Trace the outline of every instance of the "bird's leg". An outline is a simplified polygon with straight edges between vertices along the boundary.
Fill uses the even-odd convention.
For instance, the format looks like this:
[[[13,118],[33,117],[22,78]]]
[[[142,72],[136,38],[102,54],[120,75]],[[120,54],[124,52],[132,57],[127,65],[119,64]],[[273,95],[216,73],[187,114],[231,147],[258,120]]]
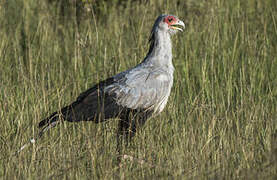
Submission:
[[[129,123],[127,119],[127,121],[125,120],[120,120],[118,124],[117,141],[117,151],[119,155],[120,158],[122,151],[122,146],[127,145],[128,145],[127,132],[127,131],[129,128]]]
[[[145,124],[146,120],[150,117],[151,113],[139,114],[141,113],[133,113],[129,112],[125,120],[121,119],[118,124],[117,141],[117,151],[119,156],[118,160],[119,164],[121,161],[121,157],[125,157],[124,156],[122,152],[122,146],[123,146],[127,147],[132,138],[135,134],[138,128],[142,127]]]
[[[124,146],[128,146],[129,142],[131,139],[135,134],[135,128],[133,128],[135,120],[134,122],[134,120],[135,116],[133,115],[132,111],[129,111],[125,114],[124,119],[120,119],[119,123],[118,124],[117,141],[117,150],[121,155],[121,147]]]

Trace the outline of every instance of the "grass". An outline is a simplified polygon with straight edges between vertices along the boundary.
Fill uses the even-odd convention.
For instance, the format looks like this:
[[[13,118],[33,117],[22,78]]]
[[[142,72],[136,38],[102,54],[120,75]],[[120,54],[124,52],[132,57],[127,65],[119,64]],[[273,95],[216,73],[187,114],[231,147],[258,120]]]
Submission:
[[[0,98],[0,175],[1,179],[154,179],[161,178],[196,179],[275,179],[277,175],[277,122],[277,18],[276,1],[270,0],[264,2],[256,0],[223,1],[219,0],[198,1],[167,1],[155,0],[145,3],[127,1],[121,5],[103,6],[99,15],[90,11],[83,17],[78,27],[73,8],[65,18],[58,16],[58,9],[44,2],[15,0],[0,2]],[[90,122],[72,123],[63,123],[46,134],[43,139],[33,146],[29,147],[16,156],[11,156],[15,151],[37,132],[37,123],[52,112],[72,102],[80,93],[99,81],[135,65],[141,61],[148,51],[148,36],[155,18],[161,13],[169,13],[177,15],[186,23],[186,30],[172,38],[175,70],[174,86],[165,111],[160,115],[149,120],[134,139],[131,146],[123,150],[128,154],[140,159],[144,159],[147,163],[141,165],[137,160],[125,160],[121,168],[117,166],[116,139],[116,120],[100,124]]]

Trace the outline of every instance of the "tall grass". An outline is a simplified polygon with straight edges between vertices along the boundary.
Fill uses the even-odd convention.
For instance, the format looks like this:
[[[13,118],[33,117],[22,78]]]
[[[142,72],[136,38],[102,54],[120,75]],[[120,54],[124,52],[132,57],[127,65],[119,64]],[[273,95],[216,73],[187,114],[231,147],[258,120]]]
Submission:
[[[55,4],[39,3],[33,0],[25,1],[15,0],[0,2],[0,118],[1,122],[0,133],[0,178],[5,179],[87,179],[117,179],[121,178],[148,179],[164,178],[197,179],[274,179],[277,175],[277,122],[277,6],[276,1],[243,0],[233,1],[214,0],[202,1],[154,0],[146,3],[127,1],[120,5],[116,4],[102,7],[98,15],[91,8],[81,20],[79,25],[73,9],[64,17],[58,15],[60,10]],[[143,159],[147,162],[141,165],[138,160],[123,161],[121,168],[117,166],[116,139],[116,120],[100,124],[86,122],[76,123],[63,123],[46,134],[42,140],[15,156],[11,156],[17,149],[37,133],[37,123],[52,112],[72,102],[80,93],[99,81],[135,65],[141,61],[148,51],[147,40],[155,18],[162,13],[169,13],[177,15],[186,22],[185,33],[178,33],[173,39],[174,64],[176,69],[173,89],[166,110],[160,115],[149,120],[144,128],[140,130],[130,146],[124,149],[125,153],[139,159]]]

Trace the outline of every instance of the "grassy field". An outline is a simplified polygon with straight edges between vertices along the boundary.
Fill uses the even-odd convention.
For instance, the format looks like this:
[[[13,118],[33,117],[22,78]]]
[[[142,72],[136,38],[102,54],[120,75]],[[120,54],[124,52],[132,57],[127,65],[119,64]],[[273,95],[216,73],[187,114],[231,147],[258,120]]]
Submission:
[[[17,0],[9,1],[0,1],[0,179],[155,179],[159,178],[194,179],[277,179],[277,35],[277,2],[273,0],[239,0],[235,1],[213,0],[188,0],[184,1],[170,0],[155,0],[145,3],[127,1],[120,5],[108,5],[104,3],[96,12],[87,3],[87,9],[79,21],[73,8],[63,17],[55,4],[39,3],[35,0],[23,1]],[[148,37],[154,21],[158,15],[163,13],[175,14],[186,23],[186,30],[173,37],[173,62],[176,67],[174,85],[166,110],[160,115],[149,120],[133,140],[130,146],[124,149],[125,153],[138,159],[122,161],[121,167],[117,165],[116,138],[116,120],[100,124],[90,122],[72,123],[64,123],[53,129],[37,143],[29,147],[16,156],[11,155],[37,133],[37,123],[52,112],[72,102],[80,93],[99,81],[135,65],[141,61],[148,51]],[[145,160],[145,164],[140,164],[139,159]]]

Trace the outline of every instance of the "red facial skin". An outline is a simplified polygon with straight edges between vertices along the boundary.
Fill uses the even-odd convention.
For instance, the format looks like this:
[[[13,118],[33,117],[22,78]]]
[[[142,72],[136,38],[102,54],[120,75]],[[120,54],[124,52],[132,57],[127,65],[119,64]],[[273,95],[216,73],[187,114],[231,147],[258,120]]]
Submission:
[[[177,19],[173,16],[168,16],[164,18],[164,22],[168,24],[169,26],[169,27],[177,22]]]

